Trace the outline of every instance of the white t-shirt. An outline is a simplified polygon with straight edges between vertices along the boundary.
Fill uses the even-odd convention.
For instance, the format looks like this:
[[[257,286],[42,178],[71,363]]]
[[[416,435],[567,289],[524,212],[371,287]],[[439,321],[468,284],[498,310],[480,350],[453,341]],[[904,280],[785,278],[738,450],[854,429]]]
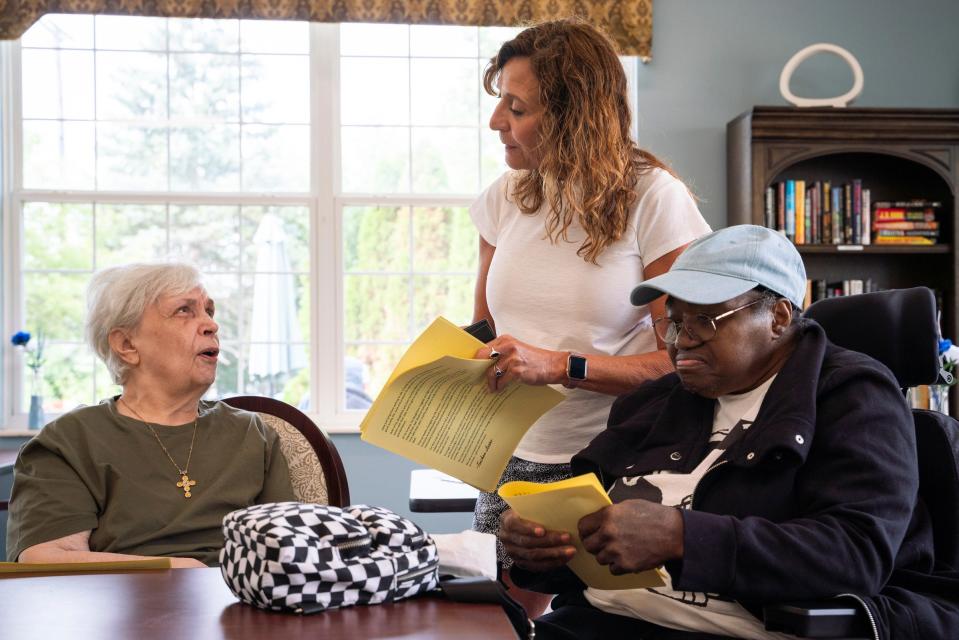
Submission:
[[[739,638],[764,639],[785,639],[794,636],[766,631],[762,622],[735,601],[715,594],[675,591],[667,575],[665,587],[611,591],[588,588],[584,596],[597,608],[614,614],[643,619],[661,626],[690,631],[695,631]],[[688,509],[697,484],[710,467],[716,464],[725,451],[750,428],[775,375],[755,389],[743,394],[722,396],[718,400],[710,441],[711,449],[697,467],[690,473],[659,472],[643,476],[619,478],[610,488],[609,494],[613,502],[639,498]]]
[[[628,219],[628,227],[622,238],[608,247],[599,257],[596,266],[576,254],[587,235],[577,221],[570,225],[567,241],[550,242],[546,235],[544,208],[532,216],[521,213],[507,188],[516,172],[508,172],[494,182],[472,205],[469,212],[481,236],[496,248],[487,278],[487,301],[498,335],[509,335],[537,347],[580,354],[631,355],[657,350],[648,306],[634,307],[629,300],[631,290],[643,280],[644,266],[710,231],[685,185],[666,171],[657,168],[639,177],[636,189],[639,197]],[[605,427],[613,396],[555,385],[567,398],[543,416],[529,430],[514,453],[518,457],[540,463],[565,463]]]

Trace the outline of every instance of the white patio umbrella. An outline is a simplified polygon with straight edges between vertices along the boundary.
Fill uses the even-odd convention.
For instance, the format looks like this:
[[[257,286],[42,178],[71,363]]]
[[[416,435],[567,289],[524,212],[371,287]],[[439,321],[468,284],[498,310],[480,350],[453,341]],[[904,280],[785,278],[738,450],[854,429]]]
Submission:
[[[304,367],[306,362],[301,343],[301,336],[297,322],[295,299],[294,276],[291,271],[286,242],[286,235],[278,218],[267,213],[262,219],[252,239],[256,248],[256,271],[254,278],[248,371],[251,377],[255,376],[268,378],[270,395],[274,393],[273,385],[275,376],[282,373],[291,373]]]

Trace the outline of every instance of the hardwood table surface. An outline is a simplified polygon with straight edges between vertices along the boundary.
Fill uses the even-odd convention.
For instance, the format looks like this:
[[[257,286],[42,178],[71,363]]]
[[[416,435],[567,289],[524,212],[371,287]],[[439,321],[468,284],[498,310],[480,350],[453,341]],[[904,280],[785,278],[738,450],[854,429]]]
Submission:
[[[515,639],[516,635],[499,605],[450,602],[439,595],[422,596],[396,603],[357,606],[304,616],[263,611],[239,602],[228,589],[218,568],[131,572],[127,573],[13,576],[0,578],[0,637],[11,640],[75,639],[80,640],[206,640],[268,638],[291,640],[299,638],[416,639]]]

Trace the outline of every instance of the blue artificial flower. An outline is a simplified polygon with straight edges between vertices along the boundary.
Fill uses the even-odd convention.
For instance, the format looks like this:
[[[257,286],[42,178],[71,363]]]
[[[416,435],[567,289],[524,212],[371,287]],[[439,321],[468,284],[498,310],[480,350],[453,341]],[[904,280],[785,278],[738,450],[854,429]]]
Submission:
[[[44,363],[44,344],[45,346],[44,334],[42,330],[38,330],[35,341],[33,345],[28,344],[32,338],[31,333],[24,331],[19,331],[11,337],[11,342],[14,346],[23,348],[26,366],[33,370],[37,375]]]
[[[941,355],[947,352],[953,345],[950,339],[939,339],[939,343],[938,352]]]
[[[29,342],[31,338],[31,333],[23,331],[19,331],[11,337],[11,343],[15,346],[25,346]]]

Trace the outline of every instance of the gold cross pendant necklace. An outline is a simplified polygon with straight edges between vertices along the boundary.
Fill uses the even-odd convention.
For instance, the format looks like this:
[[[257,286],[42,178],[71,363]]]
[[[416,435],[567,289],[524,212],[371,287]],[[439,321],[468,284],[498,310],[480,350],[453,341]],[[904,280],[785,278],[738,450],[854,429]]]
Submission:
[[[157,433],[153,425],[145,420],[121,397],[118,400],[141,421],[147,424],[161,448],[180,475],[180,480],[176,484],[177,488],[183,489],[184,494],[184,498],[189,499],[192,495],[191,488],[197,484],[196,480],[191,480],[188,473],[193,451],[197,429],[198,417],[194,419],[193,432],[187,462],[185,467],[181,469],[162,442]]]

